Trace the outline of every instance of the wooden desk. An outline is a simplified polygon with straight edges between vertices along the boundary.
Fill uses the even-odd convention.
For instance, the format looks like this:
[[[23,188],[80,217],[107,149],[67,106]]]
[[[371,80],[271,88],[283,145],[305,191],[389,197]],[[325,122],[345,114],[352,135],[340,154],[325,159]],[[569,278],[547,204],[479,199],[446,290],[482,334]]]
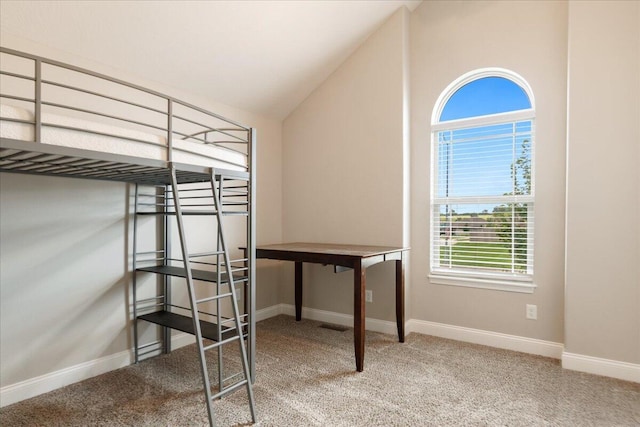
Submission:
[[[256,258],[260,258],[291,261],[295,262],[295,294],[296,320],[301,320],[302,296],[302,262],[348,267],[354,269],[354,337],[356,368],[359,372],[363,371],[365,330],[365,303],[366,267],[385,261],[395,261],[396,269],[395,281],[396,299],[396,318],[399,342],[404,342],[404,253],[408,248],[377,246],[308,243],[283,243],[285,244],[261,245],[256,247]]]

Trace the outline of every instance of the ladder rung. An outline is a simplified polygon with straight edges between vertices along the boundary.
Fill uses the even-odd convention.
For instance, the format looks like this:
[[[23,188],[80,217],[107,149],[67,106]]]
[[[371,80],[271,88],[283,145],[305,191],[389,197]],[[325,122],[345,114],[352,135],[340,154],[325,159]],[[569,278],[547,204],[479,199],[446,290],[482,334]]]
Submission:
[[[247,379],[245,379],[225,388],[219,392],[211,396],[211,399],[214,400],[227,394],[247,384],[248,383]]]
[[[222,382],[225,383],[231,382],[231,380],[236,380],[236,378],[240,377],[244,378],[244,373],[242,372],[238,372],[236,373],[229,376],[230,377],[223,378]]]
[[[231,337],[220,341],[215,342],[215,343],[205,347],[202,349],[205,351],[212,350],[210,349],[216,348],[228,343],[239,339],[239,335],[235,335]],[[235,331],[235,328],[232,329]]]
[[[206,211],[183,211],[182,214],[186,216],[213,216],[217,215],[217,211]],[[137,215],[154,216],[161,216],[166,215],[171,216],[175,216],[177,212],[137,212]],[[231,211],[223,211],[221,214],[224,216],[236,215],[240,215],[247,216],[249,212],[243,211],[237,211],[239,212]]]
[[[223,318],[225,319],[220,322],[221,326],[227,324],[231,322],[235,322],[235,318]],[[248,316],[247,314],[242,314],[244,315],[239,315],[241,327],[244,328],[247,326],[247,323],[242,321],[241,319]],[[230,329],[236,329],[235,325],[231,326],[226,326]]]
[[[225,331],[234,331],[237,329],[234,325],[233,327],[225,326]],[[242,331],[246,331],[247,324],[245,323],[241,323],[241,328],[244,330]],[[225,323],[223,322],[219,323],[222,325]],[[246,332],[243,336],[243,338],[246,336]]]
[[[199,304],[206,302],[212,301],[224,298],[233,296],[233,294],[231,293],[225,293],[221,294],[208,297],[198,300],[196,300],[196,303]]]
[[[189,258],[197,257],[210,256],[220,255],[224,254],[224,251],[213,251],[209,252],[205,252],[199,253],[189,254]]]
[[[206,216],[212,216],[217,215],[217,211],[205,210],[200,211],[182,211],[182,215],[189,216],[199,215]],[[137,215],[167,215],[172,216],[176,215],[175,210],[170,212],[138,212]]]

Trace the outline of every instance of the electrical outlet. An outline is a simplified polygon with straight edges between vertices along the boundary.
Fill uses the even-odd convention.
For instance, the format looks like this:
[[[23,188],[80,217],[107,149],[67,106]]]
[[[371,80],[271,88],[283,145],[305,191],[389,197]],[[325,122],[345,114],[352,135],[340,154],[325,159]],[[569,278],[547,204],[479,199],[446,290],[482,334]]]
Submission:
[[[532,304],[527,304],[526,307],[526,318],[529,319],[533,320],[537,320],[537,306]]]
[[[365,301],[371,303],[373,301],[372,290],[365,290]]]
[[[241,300],[242,294],[242,290],[236,287],[235,292],[236,301],[240,302]]]

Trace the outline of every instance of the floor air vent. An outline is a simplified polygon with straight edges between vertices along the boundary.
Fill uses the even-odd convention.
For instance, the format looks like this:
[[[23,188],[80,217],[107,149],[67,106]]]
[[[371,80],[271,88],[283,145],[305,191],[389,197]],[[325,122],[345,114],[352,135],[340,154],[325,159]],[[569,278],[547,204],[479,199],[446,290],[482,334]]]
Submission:
[[[340,332],[344,332],[348,330],[349,329],[348,327],[332,324],[324,324],[324,323],[320,325],[321,328],[328,329]]]

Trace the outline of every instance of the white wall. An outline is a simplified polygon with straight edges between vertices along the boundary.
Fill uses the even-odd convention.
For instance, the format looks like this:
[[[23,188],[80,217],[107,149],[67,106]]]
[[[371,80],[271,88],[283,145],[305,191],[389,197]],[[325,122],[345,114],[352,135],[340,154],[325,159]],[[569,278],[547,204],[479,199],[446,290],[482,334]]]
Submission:
[[[411,311],[413,319],[531,338],[552,343],[563,343],[563,281],[565,148],[567,7],[565,2],[449,2],[429,1],[416,8],[411,17],[411,89],[412,179],[411,188],[412,216]],[[535,203],[535,261],[534,283],[538,286],[533,294],[527,294],[431,284],[427,277],[429,272],[430,120],[437,98],[451,82],[467,72],[484,67],[502,67],[518,73],[530,84],[536,100]],[[526,320],[525,304],[537,304],[538,320]]]
[[[405,245],[407,202],[404,178],[406,135],[405,117],[408,10],[403,7],[389,19],[333,74],[310,95],[283,123],[283,236],[285,241],[301,241],[350,244]],[[351,272],[334,274],[332,268],[305,264],[303,306],[349,314],[353,313],[353,277]],[[374,302],[367,305],[367,317],[394,320],[394,296],[393,292],[394,270],[393,262],[368,269],[366,286],[374,292]],[[284,279],[284,303],[293,303],[293,271],[288,264]]]
[[[9,174],[0,175],[1,286],[0,331],[2,406],[16,398],[39,394],[52,384],[59,386],[70,380],[77,380],[128,364],[132,345],[132,328],[129,316],[129,245],[127,211],[130,189],[126,184]],[[257,243],[281,241],[281,123],[170,88],[157,85],[151,78],[136,76],[13,36],[2,32],[2,45],[91,69],[165,93],[210,110],[257,129],[258,134],[257,161]],[[259,262],[257,274],[257,308],[262,309],[279,303],[279,268]]]
[[[0,279],[1,375],[2,387],[124,350],[130,343],[128,320],[127,286],[129,279],[126,254],[127,240],[125,216],[127,200],[126,184],[118,183],[92,182],[80,180],[44,178],[30,175],[0,174],[0,253]]]
[[[569,75],[567,208],[566,289],[566,329],[565,352],[618,361],[640,364],[640,177],[638,166],[640,158],[640,2],[593,2],[571,2],[569,6]],[[636,368],[639,382],[640,369]]]

